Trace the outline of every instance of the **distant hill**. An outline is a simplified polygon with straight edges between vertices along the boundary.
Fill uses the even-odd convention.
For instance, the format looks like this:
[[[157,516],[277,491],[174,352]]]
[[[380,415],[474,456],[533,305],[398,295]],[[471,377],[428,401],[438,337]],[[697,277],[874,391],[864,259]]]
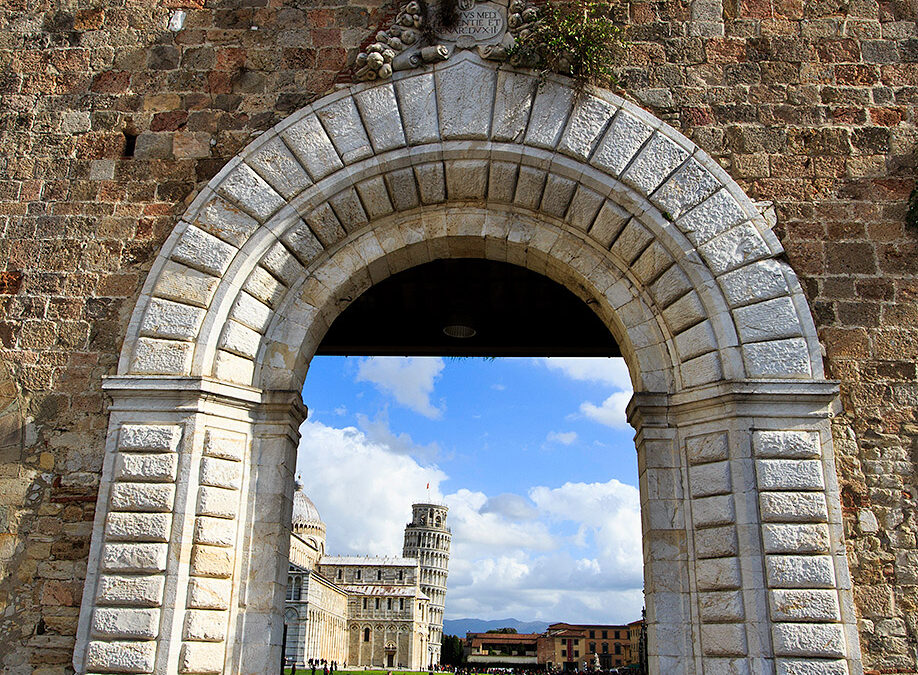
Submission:
[[[483,632],[508,627],[516,629],[518,633],[540,633],[545,631],[550,623],[546,622],[525,622],[512,618],[497,620],[485,620],[469,618],[452,620],[445,619],[443,623],[443,634],[463,637],[469,632]]]

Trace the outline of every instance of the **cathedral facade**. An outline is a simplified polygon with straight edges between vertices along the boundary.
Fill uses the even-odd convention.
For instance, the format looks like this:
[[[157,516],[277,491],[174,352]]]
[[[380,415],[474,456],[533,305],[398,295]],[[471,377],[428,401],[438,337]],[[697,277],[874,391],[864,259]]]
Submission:
[[[312,660],[335,662],[339,668],[361,666],[424,670],[439,663],[450,540],[451,536],[446,524],[447,506],[415,503],[412,509],[412,521],[405,528],[403,557],[367,556],[331,556],[325,554],[325,526],[314,504],[298,485],[294,498],[285,616],[285,659],[288,663],[305,664]]]

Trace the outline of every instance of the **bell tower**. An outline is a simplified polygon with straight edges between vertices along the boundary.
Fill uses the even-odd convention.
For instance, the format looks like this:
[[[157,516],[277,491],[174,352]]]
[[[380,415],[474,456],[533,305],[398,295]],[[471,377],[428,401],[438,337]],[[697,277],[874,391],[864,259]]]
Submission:
[[[403,556],[407,558],[415,558],[419,560],[421,590],[430,598],[428,643],[429,653],[428,665],[432,667],[440,663],[443,620],[451,539],[451,533],[446,521],[448,509],[445,505],[419,503],[412,506],[412,521],[406,525],[404,539]]]

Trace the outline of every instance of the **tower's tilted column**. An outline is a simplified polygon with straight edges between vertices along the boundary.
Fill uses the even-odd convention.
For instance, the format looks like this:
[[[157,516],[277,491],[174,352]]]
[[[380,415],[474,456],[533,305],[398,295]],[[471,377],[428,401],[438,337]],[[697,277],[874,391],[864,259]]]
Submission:
[[[448,507],[441,505],[421,503],[412,505],[413,515],[412,520],[405,529],[403,556],[419,559],[421,579],[421,589],[430,599],[428,645],[430,667],[440,663],[443,619],[447,581],[451,534],[446,522]]]

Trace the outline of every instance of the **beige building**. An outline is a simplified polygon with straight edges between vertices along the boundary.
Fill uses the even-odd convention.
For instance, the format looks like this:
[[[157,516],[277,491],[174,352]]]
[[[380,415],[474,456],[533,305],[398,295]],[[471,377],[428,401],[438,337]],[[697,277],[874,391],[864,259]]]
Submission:
[[[598,668],[605,670],[630,664],[632,660],[629,625],[578,625],[563,623],[557,623],[549,626],[538,642],[538,660],[540,664],[545,664],[549,670],[558,669],[568,671]]]
[[[305,664],[311,660],[336,662],[339,667],[368,666],[392,668],[424,669],[439,663],[442,616],[449,549],[449,533],[445,524],[447,508],[439,505],[413,505],[413,522],[406,527],[404,557],[358,556],[325,556],[325,527],[314,505],[298,485],[294,498],[285,620],[286,627],[285,658],[290,663]],[[429,591],[434,591],[437,603],[434,613]],[[418,538],[419,526],[425,536]],[[428,513],[433,516],[428,527]]]

